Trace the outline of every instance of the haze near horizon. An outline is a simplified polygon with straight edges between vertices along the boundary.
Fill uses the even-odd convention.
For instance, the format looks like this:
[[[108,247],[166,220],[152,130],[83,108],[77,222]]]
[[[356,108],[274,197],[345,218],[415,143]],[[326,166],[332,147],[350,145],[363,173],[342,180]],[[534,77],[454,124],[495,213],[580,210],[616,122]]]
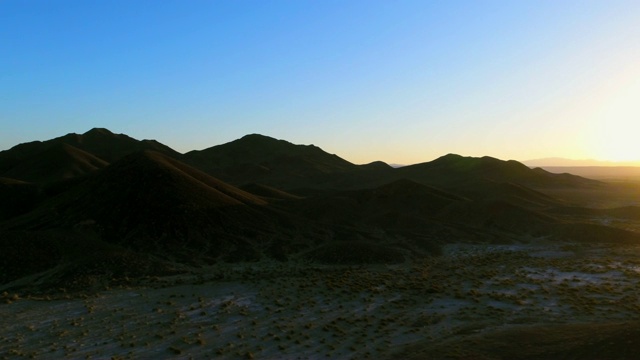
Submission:
[[[377,160],[405,164],[427,161],[447,153],[524,160],[555,157],[629,162],[640,160],[640,144],[634,137],[640,113],[640,26],[640,3],[633,1],[561,1],[511,2],[507,1],[389,2],[376,1],[270,2],[92,1],[8,1],[0,2],[0,40],[5,46],[0,62],[0,150],[7,149],[21,142],[50,139],[71,132],[81,133],[96,126],[140,138],[153,138],[181,152],[225,143],[254,132],[301,144],[315,144],[356,164]]]

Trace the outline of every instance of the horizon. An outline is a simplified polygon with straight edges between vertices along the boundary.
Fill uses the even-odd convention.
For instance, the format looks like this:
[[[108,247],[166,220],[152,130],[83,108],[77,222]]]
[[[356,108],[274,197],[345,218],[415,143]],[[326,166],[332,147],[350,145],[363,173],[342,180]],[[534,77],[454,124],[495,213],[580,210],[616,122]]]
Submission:
[[[640,53],[639,2],[620,1],[513,2],[504,1],[435,3],[416,1],[389,3],[373,1],[325,2],[189,2],[168,1],[163,3],[114,1],[0,2],[0,34],[9,55],[0,58],[0,66],[6,70],[0,85],[0,149],[5,150],[24,142],[44,140],[101,127],[139,139],[154,139],[182,153],[229,142],[254,132],[298,144],[314,144],[353,163],[363,164],[378,160],[394,164],[415,164],[450,153],[527,161],[556,157],[640,164],[640,146],[631,130],[640,116]]]
[[[525,160],[501,158],[493,157],[505,161],[515,160],[532,168],[541,167],[559,167],[557,168],[568,167],[640,167],[640,162],[623,162],[603,161],[592,159],[572,159],[555,157],[551,158],[546,158]],[[239,138],[230,140],[223,143],[211,145],[201,149],[190,149],[186,151],[177,151],[182,154],[194,151],[200,151],[208,148],[226,144],[240,139],[247,136],[254,135],[262,136],[271,138],[275,140],[283,140],[297,146],[302,146],[313,145],[325,150],[320,144],[300,144],[288,141],[287,139],[279,139],[268,135],[255,133],[246,134]],[[432,161],[444,156],[453,154],[465,157],[471,157],[480,158],[481,156],[471,156],[463,154],[447,153],[443,153],[432,159],[427,159],[414,163],[407,164],[393,163],[386,163],[395,168],[404,167]],[[79,135],[83,135],[94,130],[105,130],[112,134],[130,136],[127,134],[121,133],[105,128],[99,128],[95,127],[85,132],[74,132],[60,135],[50,139],[32,140],[38,142],[46,141],[72,134]],[[157,141],[156,139],[144,138],[133,138],[136,140],[150,140]],[[8,149],[0,149],[0,152],[7,151],[20,144],[16,144]],[[348,160],[339,154],[332,154]],[[353,163],[355,164],[364,165],[368,163]],[[381,160],[374,160],[369,163],[376,162]],[[494,157],[488,154],[483,156]]]

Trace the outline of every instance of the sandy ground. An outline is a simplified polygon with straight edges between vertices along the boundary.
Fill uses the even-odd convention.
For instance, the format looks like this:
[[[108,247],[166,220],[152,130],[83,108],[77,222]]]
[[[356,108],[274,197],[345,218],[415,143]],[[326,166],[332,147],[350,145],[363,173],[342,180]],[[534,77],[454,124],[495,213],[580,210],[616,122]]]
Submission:
[[[640,248],[622,248],[576,245],[512,245],[508,246],[459,245],[446,247],[444,256],[418,263],[389,266],[332,267],[297,263],[282,264],[267,262],[238,265],[222,265],[204,270],[201,274],[151,279],[136,287],[113,289],[82,298],[57,299],[27,298],[7,293],[0,295],[0,358],[26,358],[49,359],[69,358],[122,359],[154,358],[301,359],[394,358],[412,344],[425,341],[442,342],[522,325],[599,323],[640,319],[640,299],[637,291],[640,278]]]

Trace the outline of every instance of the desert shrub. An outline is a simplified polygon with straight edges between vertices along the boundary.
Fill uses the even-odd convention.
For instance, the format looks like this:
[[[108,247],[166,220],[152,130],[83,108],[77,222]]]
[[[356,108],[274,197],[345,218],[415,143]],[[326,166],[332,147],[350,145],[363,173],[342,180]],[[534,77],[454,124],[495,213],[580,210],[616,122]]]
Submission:
[[[308,259],[322,263],[337,264],[356,264],[379,263],[399,263],[405,260],[403,253],[400,250],[393,247],[361,240],[359,241],[336,241],[325,244],[307,254]]]

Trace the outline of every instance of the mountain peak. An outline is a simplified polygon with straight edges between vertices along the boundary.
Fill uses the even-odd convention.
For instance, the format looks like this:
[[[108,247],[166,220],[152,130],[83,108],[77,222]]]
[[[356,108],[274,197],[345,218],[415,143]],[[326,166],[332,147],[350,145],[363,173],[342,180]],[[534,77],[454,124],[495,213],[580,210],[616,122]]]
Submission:
[[[277,141],[278,140],[272,137],[256,133],[251,133],[253,134],[248,134],[242,137],[241,139],[249,140],[256,139],[269,140],[273,140]]]
[[[103,128],[95,127],[88,131],[83,134],[84,135],[114,135],[114,133],[109,130],[105,128]]]
[[[307,179],[325,176],[330,173],[341,172],[356,169],[355,165],[335,155],[327,153],[320,148],[312,145],[297,145],[284,140],[280,140],[258,134],[249,134],[239,139],[202,150],[189,152],[185,156],[186,161],[212,175],[234,184],[240,185],[252,182],[257,182],[267,185],[277,185],[284,188],[295,187],[300,179]]]

